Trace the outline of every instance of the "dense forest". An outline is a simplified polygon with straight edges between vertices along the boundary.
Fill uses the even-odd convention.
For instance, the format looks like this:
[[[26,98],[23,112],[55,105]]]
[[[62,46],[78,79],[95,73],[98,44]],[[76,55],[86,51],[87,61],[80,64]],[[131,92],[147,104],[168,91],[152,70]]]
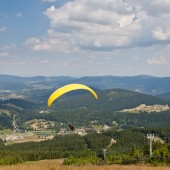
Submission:
[[[75,95],[67,96],[68,97],[63,96],[53,104],[52,109],[58,112],[62,112],[64,110],[66,111],[74,109],[79,109],[82,107],[86,107],[88,110],[93,111],[102,111],[100,112],[106,111],[104,112],[113,111],[119,111],[127,108],[131,108],[139,106],[141,104],[152,105],[156,104],[160,104],[164,105],[166,104],[170,104],[170,101],[165,99],[159,98],[160,97],[135,92],[122,89],[111,89],[107,90],[96,90],[96,92],[98,96],[98,100],[96,100],[90,95],[92,94],[87,93],[79,95]]]
[[[13,99],[2,101],[0,101],[0,108],[8,111],[12,114],[17,115],[20,119],[21,123],[33,119],[43,119],[55,121],[60,122],[67,122],[68,120],[73,123],[80,125],[88,125],[91,121],[95,120],[99,120],[100,124],[111,124],[112,121],[117,121],[119,125],[126,128],[128,127],[151,126],[156,126],[167,127],[169,123],[169,111],[156,113],[140,113],[136,114],[128,113],[121,113],[120,111],[124,109],[134,108],[142,104],[151,105],[159,104],[164,105],[170,105],[170,101],[168,100],[153,96],[135,92],[121,89],[99,90],[96,89],[99,99],[95,100],[88,92],[75,91],[63,96],[58,100],[49,108],[47,106],[47,99],[49,95],[49,90],[42,94],[38,91],[34,92],[36,94],[28,94],[31,95],[31,99],[27,100],[17,99]],[[7,114],[6,121],[7,121],[6,126],[11,129],[11,120],[8,119],[10,118]],[[50,114],[38,114],[42,110],[50,110]],[[3,125],[0,120],[0,127],[4,126]],[[3,112],[1,109],[0,114]]]
[[[9,115],[8,117],[7,115],[2,113],[1,115],[0,113],[0,130],[8,128],[12,129],[13,125],[12,127],[12,119]]]
[[[115,111],[109,111],[91,110],[87,108],[81,108],[83,109],[62,110],[62,112],[53,110],[48,114],[40,114],[36,112],[38,111],[32,110],[26,110],[17,114],[15,113],[18,117],[20,117],[18,124],[20,123],[21,127],[26,121],[34,119],[44,119],[48,121],[51,121],[62,122],[66,124],[70,123],[75,125],[76,127],[81,126],[89,126],[91,125],[91,121],[97,120],[98,121],[97,125],[102,125],[106,124],[110,126],[114,126],[113,122],[116,122],[117,126],[124,129],[124,128],[147,127],[169,127],[170,121],[170,110],[158,112],[153,112],[149,113],[145,112],[138,113],[134,113]],[[0,129],[5,128],[12,128],[12,116],[9,116],[5,114],[0,114],[1,119],[0,120]]]
[[[0,143],[0,164],[3,165],[10,164],[14,164],[27,161],[35,161],[37,160],[48,159],[65,158],[64,164],[68,165],[75,164],[73,165],[90,164],[126,164],[147,163],[151,163],[155,165],[161,165],[170,164],[170,142],[169,144],[170,136],[170,129],[154,128],[156,129],[143,128],[145,129],[114,130],[112,130],[98,134],[99,133],[95,133],[89,134],[83,137],[76,135],[56,136],[54,139],[46,141],[40,142],[31,142],[19,144],[15,144],[6,146],[1,140]],[[149,133],[154,133],[158,137],[164,138],[164,143],[158,142],[153,142],[153,153],[152,157],[149,157],[149,144],[146,135]],[[111,139],[116,140],[116,143],[109,146]],[[105,159],[103,153],[103,149],[107,149]]]
[[[161,128],[167,127],[168,129],[170,122],[170,110],[166,111],[158,112],[153,112],[149,113],[145,112],[137,113],[130,113],[115,111],[91,111],[87,109],[77,109],[73,110],[60,112],[54,111],[52,113],[48,114],[41,114],[31,113],[29,112],[25,115],[20,115],[21,119],[23,123],[28,120],[32,120],[33,118],[40,119],[44,119],[50,121],[62,122],[66,124],[73,124],[77,127],[81,126],[85,126],[87,127],[91,126],[91,121],[97,120],[96,126],[97,125],[103,125],[105,124],[111,126],[111,127],[127,129],[127,128],[148,127],[163,127]],[[115,124],[116,121],[116,126]]]
[[[78,92],[71,94],[67,96],[63,96],[60,100],[56,101],[50,109],[50,114],[41,114],[37,113],[37,110],[25,110],[17,114],[21,117],[21,122],[25,122],[25,121],[37,118],[67,123],[69,122],[78,126],[83,126],[81,125],[89,126],[91,121],[98,120],[98,124],[103,124],[112,125],[112,121],[116,121],[121,128],[144,127],[168,127],[170,122],[170,111],[152,112],[151,113],[143,112],[135,114],[133,113],[124,113],[119,111],[126,109],[137,107],[141,104],[151,105],[158,104],[167,105],[165,104],[170,104],[170,101],[162,99],[158,97],[153,96],[134,92],[120,89],[110,89],[112,90],[96,91],[99,97],[98,101],[91,97],[91,95],[86,92],[82,93]],[[41,109],[44,110],[48,110],[47,106]]]

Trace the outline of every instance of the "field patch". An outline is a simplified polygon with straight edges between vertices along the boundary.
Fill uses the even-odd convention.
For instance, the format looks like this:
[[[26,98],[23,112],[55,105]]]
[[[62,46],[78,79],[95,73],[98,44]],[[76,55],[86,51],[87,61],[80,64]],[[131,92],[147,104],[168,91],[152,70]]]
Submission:
[[[167,105],[154,105],[150,106],[148,105],[142,104],[137,107],[129,109],[125,109],[120,112],[124,112],[135,113],[148,112],[148,113],[155,112],[160,112],[170,110],[170,107]]]

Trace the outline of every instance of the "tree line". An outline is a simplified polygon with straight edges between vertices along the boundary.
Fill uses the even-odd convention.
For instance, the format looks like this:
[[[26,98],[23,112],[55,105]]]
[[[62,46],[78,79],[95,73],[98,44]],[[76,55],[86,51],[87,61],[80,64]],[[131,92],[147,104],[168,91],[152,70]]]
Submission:
[[[83,136],[73,135],[59,136],[55,136],[55,139],[39,142],[32,142],[17,144],[6,146],[4,142],[0,141],[0,164],[3,165],[11,164],[15,164],[28,161],[34,161],[46,159],[52,159],[65,158],[64,164],[69,165],[94,164],[99,164],[103,163],[108,164],[126,164],[147,163],[151,163],[157,165],[161,165],[170,164],[170,144],[169,140],[170,136],[170,129],[164,129],[157,128],[153,129],[140,129],[116,130],[112,130],[98,134],[99,133],[94,133]],[[165,138],[164,143],[156,142],[153,143],[153,153],[152,157],[149,157],[149,144],[146,135],[148,133],[154,133],[156,136]],[[109,147],[111,139],[115,139],[116,143]],[[103,158],[103,149],[107,149],[106,154],[106,159]]]

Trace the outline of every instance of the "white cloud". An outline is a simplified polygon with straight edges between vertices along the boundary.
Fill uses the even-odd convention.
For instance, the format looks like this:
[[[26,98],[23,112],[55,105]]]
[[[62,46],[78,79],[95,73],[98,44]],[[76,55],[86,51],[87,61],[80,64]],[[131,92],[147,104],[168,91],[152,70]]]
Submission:
[[[41,40],[39,38],[33,37],[32,38],[28,38],[26,42],[26,44],[32,46],[33,50],[43,50],[41,49],[47,50],[49,48],[48,44],[45,43],[45,41],[42,45],[41,42]]]
[[[167,49],[169,53],[170,51],[170,45],[169,43],[166,47],[166,51]]]
[[[170,29],[165,31],[163,31],[163,29],[159,27],[156,27],[152,32],[154,37],[159,40],[166,40],[170,39]]]
[[[42,0],[42,2],[56,2],[56,0]]]
[[[106,60],[109,60],[111,58],[107,56],[103,58]]]
[[[134,60],[139,60],[139,58],[140,57],[136,56],[135,55]]]
[[[45,59],[43,60],[41,60],[40,63],[45,64],[49,63],[49,60]]]
[[[14,51],[16,50],[16,45],[14,44],[10,44],[8,45],[0,46],[0,57],[10,56],[8,55],[15,52]]]
[[[96,56],[94,55],[90,55],[88,56],[87,57],[87,58],[95,60],[93,59],[96,59]]]
[[[169,63],[169,62],[166,57],[162,56],[158,56],[160,57],[153,57],[147,60],[148,64],[153,65],[168,65]]]
[[[153,5],[166,6],[166,7],[169,6],[170,8],[170,1],[168,0],[153,0],[151,4]]]
[[[8,56],[9,54],[6,52],[0,52],[0,57]]]
[[[18,12],[20,13],[16,13],[17,18],[18,17],[22,17],[23,16],[22,13]]]
[[[104,51],[113,50],[119,48],[123,48],[139,46],[152,45],[158,43],[159,40],[169,40],[170,38],[169,31],[170,23],[168,22],[170,17],[170,11],[166,10],[165,12],[166,5],[162,7],[162,5],[159,0],[139,1],[127,0],[101,0],[103,1],[95,0],[77,0],[73,1],[69,1],[61,7],[57,7],[53,6],[49,7],[44,13],[50,21],[51,24],[49,29],[47,30],[47,34],[42,38],[34,37],[27,39],[26,44],[34,50],[59,51],[64,51],[66,52],[82,50],[95,50]],[[163,3],[168,3],[168,1],[163,0]],[[164,20],[167,23],[163,23]]]
[[[25,63],[27,62],[22,61],[18,64],[23,65],[27,64]]]
[[[156,45],[158,46],[153,47],[151,56],[149,56],[151,57],[147,59],[147,63],[150,65],[160,65],[161,67],[161,64],[163,68],[165,65],[169,67],[170,63],[170,57],[169,55],[170,51],[170,47],[168,43],[165,47],[165,45],[160,45],[162,46]]]
[[[17,48],[15,44],[10,44],[8,45],[0,46],[0,50],[3,51],[10,51],[18,49]]]
[[[124,16],[121,18],[120,19],[118,23],[120,24],[120,27],[124,27],[129,25],[132,24],[133,21],[135,17],[134,13],[133,15],[128,15]]]
[[[4,32],[7,31],[7,27],[6,26],[2,26],[1,28],[0,26],[0,32]]]
[[[33,49],[31,50],[40,51],[60,51],[69,52],[75,50],[73,49],[75,48],[70,45],[73,44],[73,43],[69,34],[64,34],[62,33],[58,34],[52,30],[48,30],[47,36],[48,37],[43,40],[40,39],[35,37],[27,39],[26,41],[26,45]]]

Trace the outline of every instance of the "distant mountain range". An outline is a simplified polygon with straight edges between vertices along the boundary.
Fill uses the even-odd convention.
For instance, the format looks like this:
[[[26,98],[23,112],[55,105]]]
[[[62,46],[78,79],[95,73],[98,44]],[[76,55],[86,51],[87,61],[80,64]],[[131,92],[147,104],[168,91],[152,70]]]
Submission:
[[[55,89],[61,86],[71,83],[82,83],[91,87],[92,87],[103,90],[106,89],[110,89],[117,88],[129,90],[153,95],[157,95],[166,93],[170,93],[170,77],[156,77],[144,75],[132,76],[122,76],[124,77],[118,76],[92,76],[94,77],[89,76],[80,78],[68,77],[69,76],[49,77],[38,76],[36,77],[23,77],[4,75],[0,75],[0,90],[11,90],[32,89]]]

